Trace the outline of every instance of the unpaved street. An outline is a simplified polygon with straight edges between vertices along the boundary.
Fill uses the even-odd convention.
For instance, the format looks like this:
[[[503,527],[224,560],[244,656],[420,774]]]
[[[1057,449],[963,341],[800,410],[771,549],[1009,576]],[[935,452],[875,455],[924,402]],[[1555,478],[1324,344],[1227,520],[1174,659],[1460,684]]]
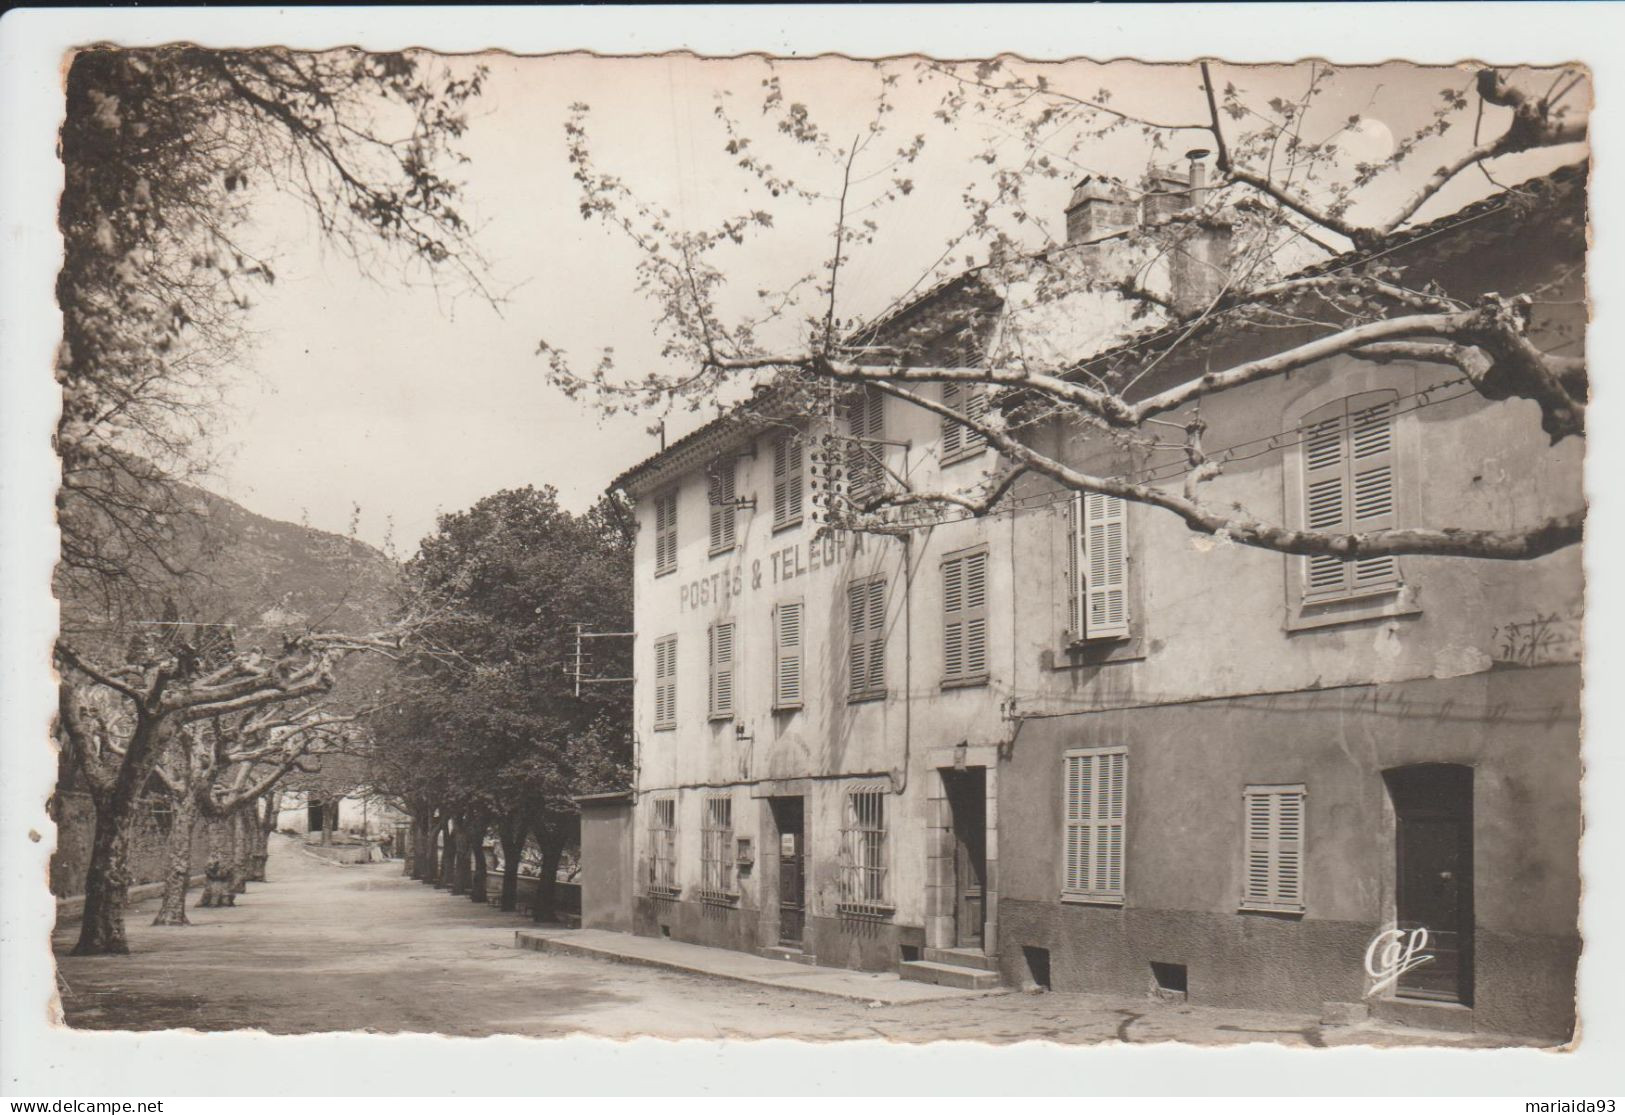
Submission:
[[[1323,1029],[1311,1018],[1069,994],[1008,994],[978,999],[881,1007],[632,965],[518,950],[512,932],[531,923],[402,878],[400,862],[341,868],[308,856],[291,838],[273,837],[268,882],[252,884],[235,909],[189,909],[189,928],[151,927],[154,901],[130,911],[131,956],[71,958],[72,926],[56,934],[64,1012],[70,1026],[97,1029],[261,1029],[279,1034],[355,1030],[466,1035],[728,1037],[963,1039],[1002,1042],[1043,1040],[1068,1043],[1185,1041],[1214,1042],[1278,1041],[1291,1045],[1497,1043],[1365,1027]]]

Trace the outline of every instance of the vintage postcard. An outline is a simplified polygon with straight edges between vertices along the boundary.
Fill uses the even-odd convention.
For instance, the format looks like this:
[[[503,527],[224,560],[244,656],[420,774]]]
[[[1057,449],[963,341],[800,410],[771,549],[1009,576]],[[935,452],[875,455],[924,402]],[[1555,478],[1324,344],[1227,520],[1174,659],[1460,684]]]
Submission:
[[[1376,1061],[1398,1048],[1573,1060],[1588,1043],[1581,840],[1600,804],[1584,788],[1599,745],[1581,710],[1598,681],[1586,639],[1590,412],[1595,60],[1585,50],[1342,62],[1335,39],[1252,52],[1026,51],[991,36],[982,51],[605,50],[182,36],[84,37],[57,57],[49,365],[22,369],[54,404],[51,683],[41,720],[6,746],[46,757],[49,798],[28,804],[54,965],[52,1032],[657,1039],[1005,1047],[1124,1056],[1140,1044],[1293,1056],[1301,1072],[1347,1048]],[[45,952],[9,921],[6,950]]]

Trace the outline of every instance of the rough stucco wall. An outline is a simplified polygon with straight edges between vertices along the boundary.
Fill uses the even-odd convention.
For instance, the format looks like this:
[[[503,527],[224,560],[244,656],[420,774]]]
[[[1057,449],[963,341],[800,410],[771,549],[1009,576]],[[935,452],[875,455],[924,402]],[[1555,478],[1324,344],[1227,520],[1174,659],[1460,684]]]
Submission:
[[[591,867],[581,875],[581,910],[583,927],[629,932],[632,928],[632,813],[630,803],[583,804],[581,811],[581,863]]]

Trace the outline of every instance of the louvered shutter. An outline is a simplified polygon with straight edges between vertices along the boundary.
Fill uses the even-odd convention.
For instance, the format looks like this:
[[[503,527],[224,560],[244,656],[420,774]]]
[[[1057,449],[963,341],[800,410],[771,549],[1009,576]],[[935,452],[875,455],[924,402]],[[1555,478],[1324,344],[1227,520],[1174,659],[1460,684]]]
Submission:
[[[885,691],[886,581],[882,578],[875,578],[868,583],[868,672],[866,689],[871,693]]]
[[[734,712],[734,657],[735,625],[731,623],[712,625],[710,632],[710,688],[709,703],[711,716],[715,718],[731,717]]]
[[[1096,854],[1094,868],[1094,893],[1104,896],[1121,896],[1123,891],[1124,859],[1124,822],[1126,791],[1126,754],[1120,752],[1102,755],[1096,765],[1097,787],[1095,796],[1096,816]]]
[[[676,659],[676,636],[668,636],[655,643],[655,673],[656,677],[654,718],[656,728],[671,727],[675,725]]]
[[[1066,631],[1068,640],[1075,641],[1086,638],[1082,621],[1085,590],[1083,573],[1084,515],[1082,493],[1074,493],[1069,503],[1066,546],[1067,610]]]
[[[960,454],[963,447],[964,427],[956,420],[945,415],[942,419],[941,426],[942,445],[941,458],[946,461]],[[945,382],[942,386],[942,401],[945,407],[957,413],[961,406],[961,388],[956,382]]]
[[[979,421],[986,415],[988,408],[988,395],[986,387],[978,385],[965,388],[962,392],[963,412],[971,421]],[[964,451],[968,454],[984,448],[986,444],[986,436],[979,430],[966,427],[964,431],[963,443]]]
[[[965,671],[967,677],[978,677],[987,674],[987,647],[986,643],[987,625],[986,609],[987,587],[987,554],[983,552],[965,558],[964,599],[965,651]]]
[[[1086,638],[1126,638],[1130,632],[1127,576],[1126,507],[1122,499],[1096,492],[1081,493],[1083,529],[1081,541],[1085,582],[1082,588],[1085,602],[1084,633]]]
[[[860,581],[848,585],[849,639],[849,694],[860,695],[867,689],[869,673],[868,658],[869,643],[867,629],[868,600],[866,583]]]
[[[1087,892],[1089,885],[1092,842],[1094,755],[1068,755],[1065,759],[1065,785],[1066,797],[1064,891],[1079,894]]]
[[[785,432],[774,443],[774,527],[781,527],[796,522],[802,517],[803,493],[802,447],[799,435]]]
[[[1397,525],[1396,506],[1396,458],[1394,450],[1394,428],[1395,398],[1393,392],[1372,392],[1349,399],[1349,452],[1352,498],[1352,531],[1363,532],[1392,528]],[[1397,560],[1391,556],[1356,559],[1352,564],[1352,588],[1358,591],[1396,583],[1398,578]]]
[[[677,500],[675,491],[656,498],[655,507],[656,530],[655,547],[655,564],[657,573],[667,572],[675,568],[677,543],[676,531],[677,523]]]
[[[848,489],[851,499],[860,502],[878,495],[884,484],[884,446],[875,443],[885,438],[884,413],[884,398],[876,391],[865,389],[852,396],[848,412],[850,443],[847,458]]]
[[[774,614],[775,646],[775,686],[774,707],[780,709],[792,709],[801,707],[803,696],[803,622],[803,605],[799,602],[778,605]]]
[[[1245,855],[1242,904],[1245,908],[1292,912],[1304,910],[1305,788],[1301,786],[1248,787],[1244,793]]]
[[[1395,392],[1381,391],[1354,396],[1318,409],[1306,417],[1303,448],[1305,524],[1307,530],[1336,533],[1358,533],[1396,527],[1397,478],[1394,439]],[[1398,561],[1390,556],[1363,558],[1348,562],[1327,554],[1306,558],[1305,600],[1311,603],[1398,584]]]
[[[1119,902],[1124,896],[1126,840],[1126,794],[1127,752],[1123,750],[1072,752],[1064,757],[1065,801],[1065,845],[1063,891],[1074,896]]]
[[[1346,532],[1348,528],[1347,431],[1345,401],[1341,401],[1312,413],[1305,421],[1306,435],[1303,443],[1305,526],[1310,531]],[[1316,555],[1306,559],[1306,599],[1337,597],[1347,593],[1350,581],[1347,564],[1334,556]]]
[[[944,679],[948,681],[974,680],[987,675],[987,552],[982,552],[948,559],[943,565],[944,591]]]
[[[736,510],[734,504],[736,496],[736,465],[733,457],[714,463],[708,479],[709,509],[709,547],[713,554],[734,547],[736,535]]]

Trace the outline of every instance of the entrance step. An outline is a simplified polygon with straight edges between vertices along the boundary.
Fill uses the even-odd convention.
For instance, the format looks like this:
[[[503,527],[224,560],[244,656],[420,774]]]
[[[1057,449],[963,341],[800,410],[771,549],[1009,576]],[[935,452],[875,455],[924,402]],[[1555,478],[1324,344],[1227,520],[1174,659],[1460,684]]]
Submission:
[[[816,964],[816,959],[814,955],[792,947],[784,946],[771,946],[759,949],[759,955],[769,959],[782,960],[805,965],[812,966]]]
[[[1474,1032],[1474,1009],[1458,1003],[1442,1002],[1394,997],[1373,1003],[1371,1014],[1376,1019],[1418,1028],[1467,1033]]]
[[[899,976],[905,980],[971,990],[986,990],[998,987],[1000,981],[998,973],[978,968],[923,960],[900,962],[898,969]]]
[[[997,957],[987,955],[978,949],[968,948],[947,948],[941,949],[928,947],[923,950],[922,959],[928,962],[993,971],[998,971]]]

